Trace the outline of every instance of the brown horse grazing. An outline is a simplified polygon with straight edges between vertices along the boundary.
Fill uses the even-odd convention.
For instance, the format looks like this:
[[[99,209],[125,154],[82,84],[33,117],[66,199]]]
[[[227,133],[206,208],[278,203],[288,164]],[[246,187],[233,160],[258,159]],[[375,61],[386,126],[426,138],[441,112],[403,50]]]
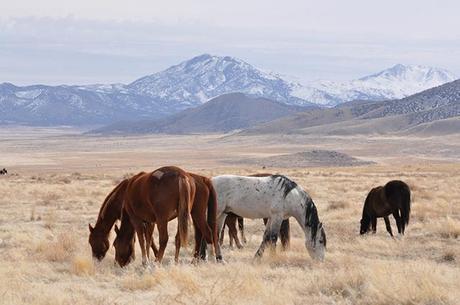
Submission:
[[[89,243],[92,249],[92,254],[94,258],[101,260],[104,258],[110,246],[109,239],[110,232],[114,224],[121,216],[122,206],[126,188],[128,184],[128,179],[125,179],[116,186],[108,195],[105,199],[100,209],[96,224],[93,228],[89,223]]]
[[[194,257],[198,259],[200,246],[202,235],[207,243],[214,244],[215,249],[218,237],[216,222],[216,216],[217,204],[215,191],[210,180],[205,177],[189,173],[195,188],[195,194],[191,214],[195,230],[195,246]],[[120,229],[114,227],[117,234],[114,244],[116,251],[116,260],[120,266],[124,266],[134,259],[134,231],[128,215],[124,212]],[[175,261],[178,262],[179,251],[181,243],[180,236],[180,231],[178,226],[178,231],[176,235],[176,244]],[[148,234],[153,234],[154,223],[145,224]],[[160,260],[159,251],[157,251],[152,238],[152,247],[158,260]],[[164,172],[172,168],[170,167],[158,169]],[[216,256],[217,261],[222,260],[222,258]]]
[[[388,215],[393,214],[398,228],[398,233],[404,235],[405,227],[409,222],[411,205],[411,196],[409,186],[405,183],[398,180],[388,182],[385,186],[380,186],[372,189],[367,196],[364,205],[361,222],[360,234],[366,234],[370,229],[372,223],[372,232],[376,233],[377,218],[382,217],[384,218],[387,230],[393,238],[393,235]]]
[[[152,236],[154,224],[157,224],[159,233],[160,242],[157,257],[157,261],[161,263],[167,243],[169,238],[167,225],[169,221],[177,217],[178,219],[178,225],[179,237],[176,241],[176,247],[181,244],[186,245],[188,236],[188,225],[193,201],[195,194],[195,186],[193,182],[193,178],[180,168],[176,167],[163,167],[151,173],[145,173],[129,179],[124,199],[123,210],[122,225],[128,222],[123,220],[125,214],[129,217],[129,221],[133,227],[138,237],[142,254],[142,265],[148,265],[150,258],[150,248],[152,244]],[[120,234],[118,234],[114,243],[116,252],[120,251],[120,245],[127,245],[126,240],[122,239]],[[122,227],[124,233],[126,225]],[[121,232],[117,227],[116,231]],[[132,242],[132,238],[128,243]]]

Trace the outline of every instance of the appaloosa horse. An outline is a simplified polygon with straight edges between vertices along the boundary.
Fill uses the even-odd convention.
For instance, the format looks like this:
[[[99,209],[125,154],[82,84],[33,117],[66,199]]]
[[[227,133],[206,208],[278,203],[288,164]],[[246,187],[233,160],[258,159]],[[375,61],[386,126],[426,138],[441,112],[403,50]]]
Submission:
[[[238,229],[241,235],[242,241],[246,244],[246,239],[244,231],[244,218],[237,215],[233,213],[228,213],[225,222],[224,226],[221,231],[219,241],[221,246],[223,243],[225,227],[226,225],[229,230],[229,237],[230,247],[233,248],[233,241],[234,239],[236,244],[239,249],[243,247],[238,237],[236,226],[236,222],[238,222]],[[283,251],[289,249],[290,239],[290,228],[289,219],[284,219],[281,225],[280,232],[280,237]],[[271,176],[274,174],[264,173],[256,173],[258,174],[247,175],[250,177],[264,177]],[[263,219],[265,226],[268,221],[267,217]]]
[[[360,230],[360,234],[365,234],[370,230],[371,224],[373,233],[376,233],[377,219],[379,217],[383,217],[385,221],[387,231],[393,238],[393,234],[388,216],[392,213],[395,218],[399,234],[404,235],[405,228],[409,222],[411,206],[411,194],[409,186],[402,181],[394,180],[389,182],[384,186],[379,186],[372,189],[367,196],[363,208]]]
[[[265,177],[254,177],[227,175],[212,177],[212,181],[218,195],[218,207],[217,218],[218,228],[220,233],[226,217],[229,211],[244,218],[269,218],[261,245],[256,253],[256,257],[262,256],[267,244],[276,244],[282,221],[290,217],[295,217],[305,234],[305,245],[311,257],[320,260],[324,260],[326,245],[326,235],[322,224],[319,220],[316,207],[309,195],[293,181],[282,175],[273,175]],[[222,252],[218,246],[218,256]],[[204,250],[201,257],[205,256]]]
[[[234,248],[233,247],[234,240],[238,249],[244,248],[238,237],[238,232],[240,232],[243,243],[247,242],[245,235],[244,228],[244,218],[241,217],[233,213],[228,213],[225,222],[224,226],[220,233],[219,242],[222,246],[224,238],[225,228],[226,226],[228,230],[230,248]],[[290,226],[289,219],[285,219],[282,223],[280,229],[280,238],[283,250],[287,250],[289,248],[290,240]],[[265,226],[267,223],[269,219],[265,218],[263,220]],[[237,222],[238,224],[238,230],[237,229]]]

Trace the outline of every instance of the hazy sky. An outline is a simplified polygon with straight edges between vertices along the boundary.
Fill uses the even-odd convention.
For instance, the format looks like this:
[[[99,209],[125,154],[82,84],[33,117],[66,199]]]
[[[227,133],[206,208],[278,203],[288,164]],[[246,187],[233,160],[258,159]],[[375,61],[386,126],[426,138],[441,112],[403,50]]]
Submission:
[[[260,68],[296,77],[305,81],[319,79],[343,80],[360,77],[383,69],[398,63],[431,65],[445,68],[460,76],[460,1],[394,0],[381,1],[365,0],[336,0],[308,1],[304,0],[264,1],[235,0],[229,1],[208,0],[202,1],[144,1],[84,0],[74,1],[52,0],[28,1],[20,0],[10,1],[0,0],[0,82],[10,82],[21,85],[38,83],[55,84],[130,82],[142,76],[156,72],[178,62],[203,53],[238,57]]]

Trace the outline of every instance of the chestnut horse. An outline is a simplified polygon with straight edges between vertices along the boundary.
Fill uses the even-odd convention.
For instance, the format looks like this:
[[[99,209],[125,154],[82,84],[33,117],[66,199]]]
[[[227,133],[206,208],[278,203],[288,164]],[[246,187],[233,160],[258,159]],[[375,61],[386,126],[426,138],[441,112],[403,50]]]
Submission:
[[[389,181],[385,186],[379,186],[372,189],[367,196],[364,204],[361,222],[360,234],[366,234],[370,229],[372,223],[372,232],[376,233],[377,217],[383,217],[385,221],[387,231],[393,238],[393,234],[388,216],[392,213],[395,218],[399,234],[404,235],[405,228],[409,222],[411,205],[411,196],[409,186],[404,182],[397,180]]]
[[[150,260],[150,249],[152,242],[153,225],[157,223],[159,234],[159,248],[157,256],[157,260],[161,263],[167,243],[169,237],[167,225],[171,219],[178,218],[178,225],[179,237],[176,241],[176,247],[181,244],[186,245],[188,237],[188,227],[191,209],[195,194],[195,186],[190,175],[178,167],[163,167],[151,173],[140,174],[130,179],[129,179],[125,194],[122,215],[122,224],[128,221],[123,221],[123,217],[127,216],[137,235],[141,249],[142,255],[142,264],[147,266]],[[120,244],[117,240],[114,245]]]
[[[216,220],[216,212],[217,208],[216,193],[209,178],[189,173],[186,174],[189,175],[190,182],[195,190],[195,194],[191,210],[191,214],[195,230],[195,246],[194,257],[198,258],[200,245],[202,237],[208,244],[214,244],[215,249],[218,239]],[[122,222],[120,229],[115,225],[115,229],[117,236],[114,242],[116,253],[116,260],[122,267],[129,263],[134,257],[134,232],[129,214],[123,212]],[[178,231],[176,235],[176,244],[175,261],[178,262],[179,251],[181,243],[180,236],[180,227],[178,227]],[[145,224],[147,234],[153,235],[154,222]],[[158,261],[161,261],[160,251],[157,252],[152,237],[151,244]],[[169,167],[159,169],[164,173],[172,169],[177,171],[177,168]],[[176,217],[174,212],[169,220]],[[160,250],[162,240],[160,231]],[[223,259],[220,257],[215,258],[219,261]]]

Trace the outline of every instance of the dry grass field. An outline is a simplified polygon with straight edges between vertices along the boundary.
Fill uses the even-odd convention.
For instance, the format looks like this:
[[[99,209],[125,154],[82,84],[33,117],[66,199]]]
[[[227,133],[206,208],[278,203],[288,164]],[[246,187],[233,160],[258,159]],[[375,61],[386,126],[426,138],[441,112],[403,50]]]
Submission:
[[[324,304],[460,304],[460,191],[459,137],[406,139],[386,137],[357,138],[255,137],[189,136],[121,137],[103,138],[78,136],[74,130],[18,128],[1,128],[0,133],[0,167],[6,166],[11,174],[0,178],[0,304]],[[139,248],[136,261],[124,269],[114,266],[114,252],[112,248],[103,262],[93,263],[87,238],[89,221],[94,224],[100,206],[105,196],[123,176],[142,170],[151,170],[166,164],[176,164],[188,170],[207,175],[227,173],[244,174],[266,171],[283,173],[296,181],[311,195],[319,210],[320,219],[324,223],[328,239],[326,258],[322,263],[312,261],[306,252],[300,228],[293,221],[291,247],[288,252],[268,252],[260,262],[253,261],[253,256],[261,240],[263,229],[262,220],[246,221],[248,242],[242,250],[229,249],[227,235],[223,252],[226,264],[206,263],[191,265],[191,247],[182,250],[180,264],[173,263],[175,221],[170,222],[170,239],[164,264],[149,272],[141,268]],[[369,189],[391,179],[402,179],[411,186],[413,195],[411,220],[404,237],[393,239],[386,233],[383,221],[379,219],[377,235],[359,236],[359,223],[363,201]],[[337,150],[376,164],[359,167],[344,167],[278,168],[232,165],[232,159],[298,152],[312,148]],[[396,226],[391,218],[394,232]]]

